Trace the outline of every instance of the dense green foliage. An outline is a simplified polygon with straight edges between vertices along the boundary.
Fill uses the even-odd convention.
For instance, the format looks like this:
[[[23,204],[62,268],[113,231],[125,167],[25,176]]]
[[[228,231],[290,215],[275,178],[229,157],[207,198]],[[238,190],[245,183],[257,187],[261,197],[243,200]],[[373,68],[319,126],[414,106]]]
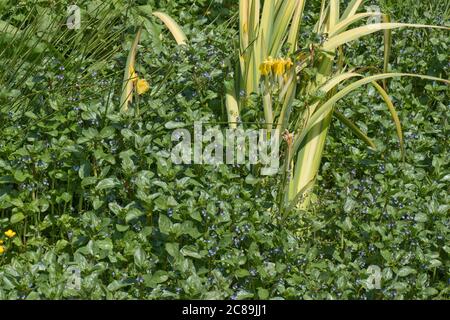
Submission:
[[[189,45],[179,47],[156,19],[150,18],[137,57],[137,72],[150,81],[151,91],[134,101],[134,114],[119,114],[120,83],[127,54],[127,44],[141,23],[134,10],[123,10],[129,1],[118,1],[108,9],[108,21],[102,28],[119,34],[109,40],[109,52],[83,50],[83,40],[77,39],[59,43],[63,56],[46,52],[16,67],[3,54],[0,66],[5,75],[0,76],[0,232],[6,251],[0,255],[0,299],[33,298],[135,299],[188,298],[220,299],[269,298],[300,299],[418,299],[449,298],[450,265],[449,252],[450,170],[449,139],[449,86],[415,79],[389,80],[388,90],[399,112],[405,133],[406,159],[402,163],[396,135],[385,106],[372,89],[357,91],[336,106],[375,139],[379,151],[371,152],[337,121],[330,130],[317,188],[317,200],[310,212],[292,213],[280,218],[276,207],[278,177],[260,177],[244,166],[172,165],[170,158],[172,128],[182,122],[187,129],[197,120],[219,124],[226,121],[223,102],[224,82],[232,72],[229,61],[237,47],[236,35],[237,9],[233,1],[140,1],[134,2],[170,13],[183,28],[189,40]],[[447,79],[450,65],[448,61],[449,38],[447,31],[395,30],[390,69],[394,71],[426,74]],[[448,25],[449,17],[445,2],[387,1],[380,4],[396,21]],[[372,65],[375,69],[383,66],[382,36],[354,42],[345,48],[350,66]],[[28,1],[0,1],[0,18],[19,26],[36,7]],[[369,289],[365,282],[370,264],[382,269],[381,289]],[[73,275],[68,270],[72,265],[81,271],[81,287],[78,291],[67,285]],[[259,114],[258,99],[249,98],[249,114],[242,114],[243,121]],[[309,33],[316,16],[308,16],[301,36],[305,42],[312,39]],[[320,1],[311,4],[306,12],[316,14]],[[10,228],[18,234],[9,240],[2,234]],[[101,44],[102,35],[92,40],[91,48]]]

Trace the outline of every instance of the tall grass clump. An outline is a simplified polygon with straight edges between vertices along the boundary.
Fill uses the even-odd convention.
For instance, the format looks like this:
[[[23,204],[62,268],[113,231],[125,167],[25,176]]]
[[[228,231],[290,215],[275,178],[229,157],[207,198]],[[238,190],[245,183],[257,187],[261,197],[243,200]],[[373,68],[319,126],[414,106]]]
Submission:
[[[375,10],[363,10],[364,0],[354,0],[349,2],[346,7],[341,7],[341,0],[323,0],[313,33],[310,37],[317,41],[301,42],[299,35],[308,0],[279,1],[281,0],[239,0],[239,52],[234,80],[226,84],[227,89],[226,104],[229,126],[236,127],[239,117],[246,107],[238,97],[241,92],[248,96],[257,92],[261,97],[266,129],[277,129],[286,142],[284,156],[283,176],[279,194],[280,211],[297,209],[306,210],[314,197],[311,191],[318,173],[329,126],[332,120],[336,118],[351,130],[372,149],[376,151],[376,144],[357,125],[343,115],[336,107],[336,103],[352,92],[368,84],[374,87],[384,101],[392,117],[399,141],[401,151],[404,153],[403,135],[400,120],[394,105],[386,91],[386,80],[406,76],[450,83],[446,80],[425,75],[387,72],[391,45],[391,30],[401,28],[423,28],[449,30],[445,27],[429,25],[391,22],[389,16]],[[344,48],[347,44],[378,32],[384,32],[384,71],[378,74],[367,73],[372,69],[370,65],[362,66],[358,69],[351,69],[347,66]]]

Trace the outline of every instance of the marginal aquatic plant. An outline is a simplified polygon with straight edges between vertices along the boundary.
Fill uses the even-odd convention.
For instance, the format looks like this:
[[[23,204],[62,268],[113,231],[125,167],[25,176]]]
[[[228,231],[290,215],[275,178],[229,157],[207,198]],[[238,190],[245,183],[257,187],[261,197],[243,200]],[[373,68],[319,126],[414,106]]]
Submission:
[[[234,128],[245,106],[238,98],[238,93],[243,91],[247,96],[253,93],[259,93],[262,97],[262,103],[267,129],[277,128],[287,143],[284,161],[283,176],[280,188],[280,210],[307,209],[311,198],[311,191],[319,169],[328,129],[334,116],[349,128],[371,148],[376,149],[374,142],[360,129],[335,108],[336,102],[355,90],[370,83],[378,92],[387,105],[395,125],[402,153],[404,149],[402,128],[395,107],[386,91],[385,81],[391,78],[409,76],[448,83],[448,80],[422,75],[399,73],[388,73],[387,69],[391,43],[391,30],[405,27],[448,29],[444,27],[419,24],[391,23],[388,16],[379,12],[359,12],[364,0],[351,0],[345,10],[341,10],[339,0],[323,0],[314,32],[320,41],[303,46],[299,41],[299,32],[305,8],[306,0],[266,0],[261,7],[261,0],[240,0],[239,14],[240,46],[236,76],[233,81],[226,84],[227,90],[226,103],[229,125]],[[344,61],[343,45],[379,31],[384,31],[384,73],[376,75],[367,75],[355,70],[349,70]],[[352,28],[351,26],[368,18],[373,18],[374,23]],[[301,101],[304,106],[300,109],[293,109],[294,100]]]

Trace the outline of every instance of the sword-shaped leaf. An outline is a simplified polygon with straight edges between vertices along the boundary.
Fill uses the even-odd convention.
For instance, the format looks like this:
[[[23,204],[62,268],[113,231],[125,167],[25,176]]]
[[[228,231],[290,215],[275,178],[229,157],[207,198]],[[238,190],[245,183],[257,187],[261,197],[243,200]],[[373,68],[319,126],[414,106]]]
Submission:
[[[334,114],[341,123],[342,123],[346,126],[359,138],[364,142],[371,148],[375,150],[377,148],[376,147],[373,141],[360,129],[350,120],[337,110],[334,110]]]
[[[124,74],[122,91],[121,102],[120,107],[122,112],[127,112],[129,105],[132,101],[133,93],[133,80],[134,76],[135,64],[137,49],[139,42],[142,30],[140,27],[137,33],[132,44],[129,52],[125,69]]]
[[[153,12],[153,16],[154,15],[160,19],[164,23],[171,33],[175,39],[178,45],[185,45],[187,42],[187,38],[185,34],[182,30],[180,26],[168,15],[162,12]]]
[[[360,38],[364,36],[378,31],[395,29],[407,27],[418,28],[431,28],[448,30],[450,28],[446,27],[428,25],[420,24],[396,23],[377,23],[355,28],[329,38],[329,40],[325,42],[322,49],[325,51],[331,51],[342,45]]]
[[[347,86],[334,95],[317,109],[311,117],[299,136],[296,139],[293,150],[294,150],[294,155],[297,150],[310,129],[318,122],[322,120],[327,114],[333,111],[333,107],[335,103],[344,97],[351,92],[359,88],[364,85],[377,81],[390,78],[407,76],[443,82],[450,84],[449,80],[423,75],[419,75],[403,73],[389,73],[387,74],[381,74],[367,77],[363,79],[357,81]]]

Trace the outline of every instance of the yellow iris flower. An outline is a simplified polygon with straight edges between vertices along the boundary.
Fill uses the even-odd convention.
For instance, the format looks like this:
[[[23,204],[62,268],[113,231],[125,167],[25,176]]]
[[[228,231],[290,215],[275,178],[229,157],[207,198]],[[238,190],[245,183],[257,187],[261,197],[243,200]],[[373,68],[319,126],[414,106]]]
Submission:
[[[144,79],[140,79],[135,71],[133,67],[130,67],[130,78],[133,83],[134,86],[136,91],[139,95],[141,95],[147,92],[150,88],[150,86],[148,82]]]
[[[148,82],[144,79],[138,79],[136,85],[136,90],[139,95],[141,95],[148,91],[150,87]]]
[[[6,251],[5,247],[1,246],[0,247],[0,254],[2,254]]]
[[[293,63],[291,59],[289,58],[286,60],[284,60],[285,65],[287,69],[291,68],[293,65]]]
[[[277,59],[274,64],[272,68],[275,75],[283,75],[285,70],[285,69],[284,61],[280,59]]]
[[[133,83],[137,81],[138,77],[133,67],[131,66],[129,70],[129,72],[130,80],[134,82]]]
[[[271,57],[269,57],[260,65],[259,70],[262,76],[266,76],[270,74],[271,72],[276,75],[283,75],[286,71],[287,70],[293,66],[293,63],[290,58],[286,59],[274,59]]]
[[[270,71],[270,67],[265,63],[263,63],[261,64],[259,69],[262,76],[265,76],[269,75]]]

